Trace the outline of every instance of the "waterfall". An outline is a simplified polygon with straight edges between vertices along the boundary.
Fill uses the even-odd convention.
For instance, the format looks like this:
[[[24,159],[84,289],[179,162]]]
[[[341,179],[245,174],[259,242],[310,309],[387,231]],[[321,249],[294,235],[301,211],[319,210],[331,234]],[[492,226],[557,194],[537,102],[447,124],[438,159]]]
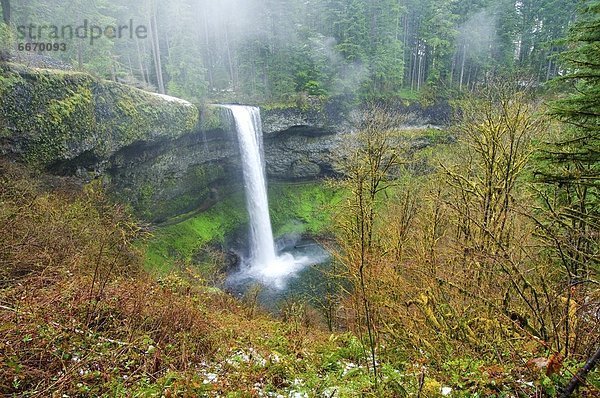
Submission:
[[[277,261],[271,224],[269,214],[265,175],[265,165],[262,147],[262,131],[259,107],[235,105],[226,105],[233,115],[235,123],[243,169],[243,174],[247,208],[250,222],[250,263],[253,267],[268,269],[274,266]]]
[[[250,258],[242,258],[242,264],[238,272],[229,276],[228,281],[229,285],[244,284],[251,281],[259,281],[265,286],[281,291],[286,288],[288,279],[294,276],[304,268],[323,261],[323,257],[295,256],[288,252],[276,253],[269,213],[266,180],[265,164],[262,145],[262,129],[259,108],[250,106],[232,105],[222,105],[228,110],[227,117],[232,117],[236,129],[242,164],[246,201],[250,224]]]

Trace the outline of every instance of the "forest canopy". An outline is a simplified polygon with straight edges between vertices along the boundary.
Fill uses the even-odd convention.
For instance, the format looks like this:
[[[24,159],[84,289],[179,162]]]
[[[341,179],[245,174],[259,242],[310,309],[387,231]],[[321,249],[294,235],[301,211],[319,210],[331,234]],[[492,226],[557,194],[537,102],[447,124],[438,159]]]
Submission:
[[[100,0],[89,3],[81,0],[56,0],[50,5],[40,0],[9,1],[3,0],[4,19],[10,21],[11,30],[3,29],[2,45],[10,49],[29,43],[45,42],[64,44],[60,50],[46,53],[80,69],[111,79],[134,84],[194,101],[230,99],[266,102],[285,102],[295,99],[299,94],[320,96],[355,95],[362,99],[410,96],[422,88],[454,87],[468,89],[485,80],[491,72],[517,72],[531,77],[537,83],[545,82],[561,73],[555,56],[564,48],[560,42],[576,15],[577,2],[572,0],[475,1],[435,0],[408,0],[401,2],[386,0],[309,0],[305,1],[281,0],[227,0],[218,2],[206,0],[143,1],[126,3],[113,0]],[[77,29],[85,24],[91,25],[85,38],[65,36],[64,29]],[[52,34],[51,25],[60,29],[60,34]]]

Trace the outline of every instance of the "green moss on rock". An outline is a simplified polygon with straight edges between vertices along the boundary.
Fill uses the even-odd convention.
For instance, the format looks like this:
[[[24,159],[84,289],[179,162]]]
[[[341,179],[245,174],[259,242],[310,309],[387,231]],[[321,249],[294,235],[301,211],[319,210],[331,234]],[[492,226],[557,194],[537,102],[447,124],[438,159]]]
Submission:
[[[200,120],[199,124],[200,130],[206,131],[217,130],[227,130],[231,127],[226,123],[227,118],[225,115],[225,109],[220,106],[207,104],[200,107]]]
[[[170,223],[155,230],[154,237],[146,244],[146,265],[149,270],[159,273],[170,272],[177,263],[190,265],[194,254],[207,244],[223,244],[231,233],[248,222],[248,216],[243,191],[239,190],[223,198],[208,210],[173,219]],[[336,207],[345,197],[345,193],[322,182],[289,184],[283,183],[269,185],[270,214],[275,236],[280,236],[290,233],[307,233],[314,236],[330,234],[331,221]]]
[[[72,159],[86,152],[98,158],[105,158],[119,149],[137,141],[151,141],[178,137],[194,130],[198,123],[198,109],[188,102],[147,92],[117,83],[97,79],[84,73],[37,69],[5,63],[0,65],[0,136],[8,141],[11,151],[33,166],[45,168],[55,162]]]
[[[221,165],[209,163],[192,165],[181,175],[166,177],[160,180],[143,182],[134,192],[124,192],[118,196],[120,200],[131,203],[136,213],[145,219],[157,222],[163,222],[171,217],[205,207],[215,202],[222,191],[227,189],[216,189],[215,182],[227,179],[227,173]]]

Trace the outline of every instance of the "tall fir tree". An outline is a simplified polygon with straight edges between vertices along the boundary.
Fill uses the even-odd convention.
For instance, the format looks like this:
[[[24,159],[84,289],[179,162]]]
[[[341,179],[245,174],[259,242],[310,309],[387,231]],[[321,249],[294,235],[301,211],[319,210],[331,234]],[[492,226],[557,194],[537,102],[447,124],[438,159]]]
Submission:
[[[540,225],[544,233],[550,240],[567,272],[571,284],[583,283],[598,274],[600,261],[600,80],[600,0],[590,0],[585,2],[578,20],[573,26],[568,37],[570,49],[562,54],[565,72],[561,79],[572,87],[571,93],[564,98],[553,102],[550,113],[564,124],[559,137],[545,147],[541,155],[544,166],[540,172],[540,179],[545,185],[543,196],[547,216],[546,221]]]

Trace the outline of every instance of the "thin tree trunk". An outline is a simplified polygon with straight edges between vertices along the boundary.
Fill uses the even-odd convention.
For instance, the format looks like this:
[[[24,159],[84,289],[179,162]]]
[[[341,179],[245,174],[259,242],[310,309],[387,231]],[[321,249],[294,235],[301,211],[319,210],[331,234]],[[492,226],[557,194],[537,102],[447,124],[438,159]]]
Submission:
[[[214,86],[213,73],[213,63],[210,49],[209,32],[207,18],[204,12],[202,17],[203,23],[205,40],[206,50],[206,55],[208,78],[209,85],[212,89]]]
[[[400,11],[397,15],[396,20],[396,24],[394,36],[396,41],[400,40],[399,39],[400,27]]]
[[[171,55],[171,51],[170,53],[171,47],[170,40],[168,32],[168,30],[165,30],[165,39],[167,54],[167,59],[170,59]]]
[[[377,24],[377,16],[375,6],[376,5],[372,4],[371,11],[371,18],[370,35],[369,40],[372,47],[375,43],[374,44],[376,34]]]
[[[271,93],[269,82],[269,74],[268,76],[269,64],[268,57],[265,57],[265,62],[263,71],[263,75],[264,87],[266,88],[268,97],[271,99],[272,91]]]
[[[252,88],[252,92],[256,92],[256,66],[254,62],[252,62],[251,73]]]
[[[129,75],[132,77],[130,78],[134,78],[134,71],[133,64],[130,53],[129,52],[127,57],[128,59]]]
[[[154,7],[151,14],[150,21],[152,37],[152,45],[154,60],[156,77],[158,86],[159,93],[165,94],[165,90],[163,78],[162,73],[162,69],[160,49],[158,38],[158,34],[156,18],[156,7]]]
[[[365,320],[367,328],[371,358],[371,364],[373,368],[373,374],[375,383],[377,386],[378,380],[375,340],[372,317],[369,301],[366,294],[366,283],[364,273],[364,269],[366,265],[367,261],[366,257],[367,253],[367,245],[370,250],[370,240],[372,224],[368,224],[369,231],[365,231],[367,222],[365,213],[366,211],[363,196],[362,187],[359,192],[360,222],[361,257],[360,258],[359,274],[362,297],[363,306],[365,313]],[[367,234],[369,237],[367,240]]]
[[[451,86],[454,80],[454,76],[456,67],[456,62],[457,58],[455,53],[452,58],[451,69],[450,68],[449,78],[449,82]]]
[[[3,15],[3,20],[5,24],[9,25],[11,20],[11,13],[10,0],[1,0],[1,4]]]
[[[467,79],[465,83],[466,85],[467,90],[470,90],[471,80],[472,66],[473,66],[471,62],[468,66],[467,71]]]
[[[138,60],[138,64],[140,71],[142,79],[145,83],[149,83],[146,75],[144,66],[142,60],[142,53],[140,49],[139,40],[136,34],[135,39],[136,47]]]
[[[478,76],[480,71],[480,67],[481,66],[477,65],[474,71],[473,75],[470,75],[470,79],[472,87],[472,90],[474,90],[477,82],[478,80]]]
[[[415,45],[415,46],[412,52],[412,60],[410,68],[410,91],[414,91],[416,84],[416,80],[417,68],[419,64],[419,59],[418,38]]]
[[[422,72],[423,66],[423,58],[420,53],[419,49],[420,45],[418,48],[418,59],[417,80],[416,84],[417,88],[417,91],[419,91],[421,87]]]
[[[407,51],[409,47],[408,42],[409,28],[409,24],[408,13],[403,19],[404,28],[403,35],[404,35],[403,40],[403,59],[408,66],[408,68],[405,72],[405,76],[404,80],[405,86],[407,81],[410,81],[410,64],[411,60],[410,55],[410,51]],[[408,60],[407,57],[407,52],[408,54]]]
[[[462,55],[461,66],[459,82],[459,90],[462,90],[463,81],[464,77],[464,73],[466,56],[466,44],[463,44],[463,50]]]
[[[227,53],[229,68],[231,82],[234,89],[235,89],[236,85],[236,81],[235,80],[233,63],[232,59],[230,46],[227,28],[225,30],[225,41]]]
[[[419,66],[417,78],[417,90],[420,90],[422,86],[424,83],[424,78],[426,63],[426,59],[425,50],[421,55],[420,48],[420,44],[419,46]]]
[[[78,42],[77,49],[77,55],[78,69],[81,70],[83,69],[83,58],[82,53],[81,42]]]
[[[586,378],[589,373],[595,368],[597,364],[600,360],[600,348],[598,348],[594,354],[587,362],[577,373],[570,381],[568,385],[561,391],[559,398],[568,398],[579,386]]]
[[[113,55],[109,54],[109,56],[111,60],[111,80],[115,82],[117,81],[116,72],[115,59]]]
[[[548,65],[546,68],[546,81],[550,80],[550,75],[552,72],[552,59],[550,59],[550,56],[553,54],[551,53],[549,54],[548,55]]]
[[[146,76],[146,81],[149,85],[151,83],[150,72],[152,66],[151,65],[153,62],[152,51],[152,43],[151,45],[152,40],[150,40],[150,49],[147,48],[147,41],[145,40],[141,42],[141,50],[142,54],[150,54],[150,58],[144,58],[143,63]]]

